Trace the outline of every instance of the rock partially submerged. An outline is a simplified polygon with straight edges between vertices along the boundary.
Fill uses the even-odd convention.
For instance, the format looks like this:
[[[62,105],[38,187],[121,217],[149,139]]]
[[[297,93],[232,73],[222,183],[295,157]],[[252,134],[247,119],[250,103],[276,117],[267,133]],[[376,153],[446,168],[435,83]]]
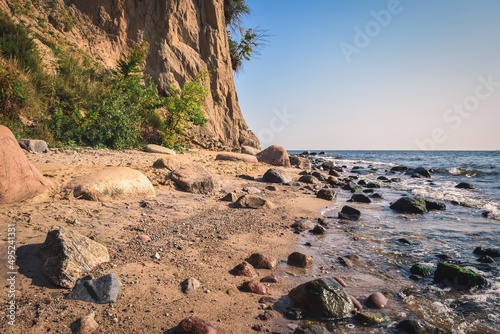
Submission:
[[[211,193],[215,190],[217,183],[215,177],[201,164],[194,162],[188,162],[179,166],[169,174],[169,178],[173,180],[176,185],[184,191],[187,192],[201,194],[207,194]]]
[[[96,266],[102,263],[109,262],[109,254],[106,247],[84,236],[75,233],[63,227],[53,227],[48,233],[44,243],[41,248],[41,255],[43,262],[41,270],[44,275],[53,283],[59,286],[67,288],[71,288],[79,278]]]
[[[403,196],[390,205],[390,208],[397,212],[402,213],[410,213],[423,214],[427,212],[427,209],[425,200],[421,198],[417,198],[409,196]]]
[[[352,207],[345,205],[342,209],[338,214],[338,218],[341,219],[345,219],[355,221],[359,220],[361,213],[360,211]]]
[[[354,306],[350,298],[339,283],[334,278],[320,278],[300,285],[291,290],[288,295],[290,296],[293,301],[297,303],[314,317],[322,319],[341,319],[347,317],[354,310]]]
[[[434,283],[441,283],[445,285],[453,288],[457,290],[469,290],[473,288],[479,288],[484,287],[488,284],[487,280],[473,270],[464,268],[454,264],[445,262],[440,262],[434,274]]]
[[[101,201],[116,200],[138,198],[154,197],[156,194],[153,185],[145,175],[138,171],[128,167],[113,167],[78,177],[72,180],[67,186],[67,190],[69,190],[75,198],[77,198],[94,201]]]
[[[307,268],[311,266],[313,261],[313,257],[299,252],[292,252],[288,257],[287,261],[288,265],[301,268]]]
[[[116,302],[119,296],[121,288],[121,283],[117,275],[110,273],[112,274],[105,275],[95,279],[92,279],[88,276],[78,280],[72,291],[66,297],[66,299],[80,300],[83,301],[100,304],[107,304]]]
[[[24,201],[42,194],[49,188],[50,182],[42,176],[42,175],[28,160],[11,131],[6,127],[0,124],[0,204],[6,204]]]

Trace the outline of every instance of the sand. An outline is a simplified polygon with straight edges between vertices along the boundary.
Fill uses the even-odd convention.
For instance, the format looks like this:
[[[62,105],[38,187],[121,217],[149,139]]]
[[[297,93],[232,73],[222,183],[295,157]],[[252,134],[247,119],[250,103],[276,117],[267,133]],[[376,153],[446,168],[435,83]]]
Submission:
[[[330,202],[316,198],[298,187],[277,185],[277,191],[266,190],[267,183],[247,180],[236,176],[242,174],[260,177],[271,165],[215,160],[216,152],[194,151],[174,156],[133,151],[121,151],[76,149],[72,150],[58,150],[45,154],[27,154],[29,159],[54,185],[45,196],[22,204],[0,206],[2,249],[7,249],[6,240],[7,224],[16,224],[17,272],[15,276],[15,299],[17,307],[15,326],[8,326],[5,306],[0,312],[0,328],[7,333],[69,333],[71,324],[81,317],[93,312],[99,327],[97,333],[163,333],[172,329],[184,318],[194,315],[209,321],[228,333],[254,333],[252,325],[260,325],[264,328],[278,328],[283,316],[274,311],[270,320],[259,320],[264,311],[258,301],[261,296],[239,291],[237,287],[247,279],[231,275],[228,271],[255,252],[268,253],[281,261],[278,267],[272,270],[257,270],[260,278],[273,273],[279,277],[279,283],[268,283],[268,295],[279,298],[296,285],[298,278],[306,271],[289,267],[286,263],[287,255],[297,249],[297,235],[288,227],[300,217],[316,218]],[[64,226],[75,232],[91,238],[107,247],[111,258],[110,262],[99,266],[89,273],[95,278],[108,273],[116,273],[124,285],[117,303],[101,305],[64,299],[69,290],[52,285],[40,272],[41,263],[37,253],[49,230],[53,225]],[[118,201],[96,202],[67,198],[62,188],[75,177],[111,166],[126,166],[139,170],[151,179],[157,194],[154,198]],[[164,177],[169,170],[152,168],[154,161],[165,156],[175,164],[187,160],[200,162],[217,177],[220,186],[215,193],[208,195],[191,194],[177,190],[172,182]],[[255,187],[263,191],[260,195],[276,204],[275,209],[235,209],[219,199],[228,191],[244,194],[243,187]],[[190,276],[201,281],[201,287],[190,294],[181,293],[180,283]],[[287,172],[296,180],[300,170],[288,167]],[[1,300],[7,300],[8,284],[4,284]],[[146,234],[152,240],[145,243],[137,238]],[[6,254],[2,251],[2,273],[5,269]],[[158,252],[159,260],[153,257]]]

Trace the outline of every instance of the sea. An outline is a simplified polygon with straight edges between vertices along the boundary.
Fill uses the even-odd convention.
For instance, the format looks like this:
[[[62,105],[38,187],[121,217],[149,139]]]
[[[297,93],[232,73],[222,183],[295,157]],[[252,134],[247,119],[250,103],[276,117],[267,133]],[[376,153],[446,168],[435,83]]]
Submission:
[[[322,259],[322,274],[336,274],[351,282],[349,293],[362,300],[372,292],[381,291],[391,297],[389,306],[383,310],[392,320],[388,323],[360,328],[349,320],[335,323],[337,333],[397,333],[397,322],[408,318],[423,320],[450,333],[500,333],[500,258],[495,258],[493,263],[481,263],[474,251],[477,247],[500,248],[500,151],[340,151],[289,151],[289,153],[308,157],[317,167],[326,161],[331,161],[335,166],[344,168],[343,177],[352,177],[354,182],[361,180],[378,183],[381,187],[375,190],[382,198],[373,198],[371,203],[349,203],[350,192],[338,188],[336,200],[325,206],[322,213],[326,220],[331,222],[331,229],[338,230],[312,242],[313,247],[301,246],[311,240],[311,236],[303,236],[299,248]],[[489,284],[486,288],[470,291],[458,291],[452,288],[434,284],[432,276],[416,281],[409,278],[412,264],[420,263],[435,269],[440,261],[448,261],[478,272],[488,280]],[[423,215],[397,213],[388,208],[392,202],[405,195],[413,195],[445,203],[446,211],[432,211]],[[344,205],[354,206],[363,213],[358,222],[343,222],[338,219],[338,213]],[[430,171],[431,178],[414,178],[402,172],[390,172],[393,166],[405,166],[411,168],[423,167]],[[366,265],[358,268],[346,268],[339,264],[338,257],[356,253]],[[474,189],[460,189],[455,186],[463,182],[471,184]],[[395,181],[380,180],[382,176]]]

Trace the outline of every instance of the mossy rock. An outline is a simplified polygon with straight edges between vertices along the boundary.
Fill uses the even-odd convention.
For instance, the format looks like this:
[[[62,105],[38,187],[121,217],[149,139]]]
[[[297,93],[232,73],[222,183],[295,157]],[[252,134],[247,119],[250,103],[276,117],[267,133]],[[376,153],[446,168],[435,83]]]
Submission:
[[[410,269],[410,271],[412,274],[420,276],[425,277],[429,276],[433,274],[433,269],[428,267],[421,264],[414,264]]]
[[[370,326],[387,322],[390,322],[390,318],[385,314],[384,313],[364,312],[360,312],[355,315],[354,318],[363,325]]]
[[[472,270],[461,267],[457,265],[445,262],[440,262],[434,274],[434,283],[442,283],[457,290],[469,290],[473,288],[478,288],[485,287],[488,283],[486,279],[479,274]]]

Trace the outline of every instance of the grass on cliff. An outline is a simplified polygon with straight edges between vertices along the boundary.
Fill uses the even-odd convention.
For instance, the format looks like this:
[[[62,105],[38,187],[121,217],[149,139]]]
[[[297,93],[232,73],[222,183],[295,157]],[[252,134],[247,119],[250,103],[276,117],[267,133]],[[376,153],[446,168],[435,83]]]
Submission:
[[[180,87],[169,87],[169,97],[161,96],[152,80],[144,73],[143,68],[147,55],[147,44],[137,44],[127,57],[119,61],[115,70],[106,70],[83,53],[39,39],[50,47],[57,62],[54,74],[48,72],[35,43],[28,32],[22,25],[14,23],[7,14],[0,12],[0,122],[10,128],[16,136],[38,138],[43,139],[55,146],[66,145],[79,145],[97,147],[109,147],[115,149],[136,148],[148,143],[161,143],[177,149],[188,144],[188,129],[193,125],[204,125],[206,121],[203,111],[204,102],[208,93],[205,83],[208,74],[200,74]]]

